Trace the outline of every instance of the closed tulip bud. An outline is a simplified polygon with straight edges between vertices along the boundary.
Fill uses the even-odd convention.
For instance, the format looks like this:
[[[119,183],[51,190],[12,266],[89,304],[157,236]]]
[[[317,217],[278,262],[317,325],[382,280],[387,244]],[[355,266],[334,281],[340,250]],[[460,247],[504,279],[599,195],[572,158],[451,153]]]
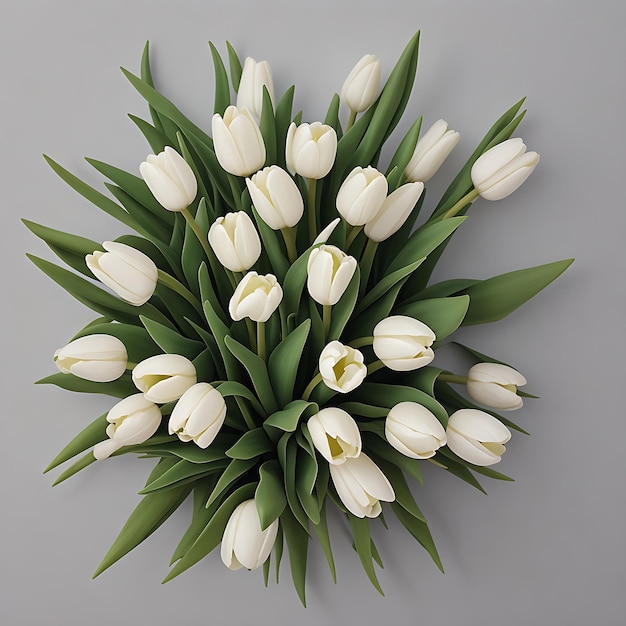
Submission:
[[[467,375],[467,391],[471,398],[484,405],[501,410],[516,410],[523,406],[523,400],[517,393],[517,387],[525,385],[526,381],[523,375],[516,370],[506,365],[493,363],[480,363],[471,367]]]
[[[421,181],[426,182],[432,178],[452,151],[460,139],[460,133],[449,129],[446,120],[440,119],[424,134],[417,144],[414,152],[405,170],[406,179],[413,182]]]
[[[367,375],[367,368],[364,363],[364,357],[360,351],[336,341],[331,341],[321,352],[319,359],[319,370],[324,383],[330,388],[341,393],[348,393],[360,385]]]
[[[432,457],[440,447],[446,444],[446,434],[442,425],[433,413],[423,406],[414,402],[401,402],[392,407],[385,421],[385,435],[390,445],[407,457],[418,459],[426,459]]]
[[[270,64],[266,61],[258,62],[248,56],[244,63],[237,95],[237,108],[246,107],[257,120],[261,118],[263,102],[263,86],[267,88],[273,106],[275,100],[272,74]]]
[[[369,108],[377,98],[380,84],[381,74],[381,63],[377,56],[371,54],[367,54],[360,59],[350,72],[343,85],[341,95],[343,99],[351,110],[355,112],[362,112]]]
[[[251,268],[257,261],[261,253],[261,243],[251,218],[243,211],[229,213],[217,219],[210,228],[208,238],[210,245],[221,264],[228,269],[235,272],[244,272]]]
[[[338,465],[330,465],[330,474],[339,497],[347,509],[354,515],[360,518],[376,518],[382,511],[380,501],[391,502],[395,500],[395,493],[392,486],[387,478],[380,469],[365,453],[361,453],[358,457],[346,459],[345,463]]]
[[[307,424],[314,446],[329,463],[336,465],[344,463],[347,459],[359,456],[361,449],[361,438],[359,429],[354,419],[344,410],[334,407],[329,407],[323,409],[309,419]]]
[[[110,288],[122,299],[135,306],[141,306],[151,298],[155,290],[158,278],[158,270],[156,265],[148,256],[132,247],[118,242],[112,242],[106,241],[102,245],[106,252],[99,251],[86,255],[85,259],[87,267],[101,282]]]
[[[116,337],[104,334],[95,334],[78,338],[56,351],[54,355],[55,362],[60,371],[66,374],[72,374],[80,378],[96,382],[108,382],[118,379],[127,370],[127,351],[125,345]]]
[[[518,188],[530,175],[539,162],[540,158],[536,152],[527,152],[526,146],[521,138],[511,138],[489,149],[476,160],[471,169],[471,178],[475,188],[484,199],[491,200],[499,200],[505,198]]]
[[[339,300],[347,288],[357,268],[357,262],[355,258],[346,254],[335,246],[323,244],[310,252],[307,264],[307,270],[308,274],[307,285],[309,293],[314,300],[323,305],[335,305]]]
[[[225,419],[226,413],[226,404],[220,392],[207,382],[200,382],[187,389],[175,405],[170,417],[168,427],[169,434],[176,434],[182,442],[194,441],[201,448],[207,448],[216,437]]]
[[[243,568],[250,570],[258,568],[266,561],[270,554],[276,538],[279,524],[278,519],[274,520],[265,530],[261,530],[261,524],[254,499],[250,499],[243,502],[236,507],[228,521],[222,538],[221,549],[221,557],[224,564],[231,570],[237,570]]]
[[[401,186],[390,194],[383,203],[380,209],[373,219],[369,221],[365,224],[364,231],[367,237],[373,241],[380,242],[385,240],[394,234],[403,226],[423,192],[424,186],[422,182],[412,182]]]
[[[143,394],[135,394],[124,399],[116,404],[109,412],[106,418],[109,423],[105,431],[109,439],[95,445],[93,451],[94,457],[98,460],[104,460],[123,446],[135,445],[143,443],[153,435],[160,425],[162,417],[159,407],[145,398]]]
[[[240,109],[231,105],[226,110],[223,117],[218,114],[213,115],[212,128],[215,153],[221,166],[225,171],[234,175],[243,177],[248,176],[260,169],[265,162],[266,154],[264,142],[259,127],[246,107]]]
[[[373,333],[373,348],[376,355],[388,368],[397,371],[411,371],[422,367],[433,361],[434,353],[431,347],[436,338],[435,334],[426,324],[408,316],[397,315],[385,318],[375,326]]]
[[[388,186],[386,177],[380,172],[372,167],[363,168],[359,166],[352,170],[339,189],[336,201],[337,210],[347,222],[353,226],[360,226],[373,219],[380,209],[387,196]]]
[[[452,414],[449,419],[446,431],[448,447],[459,457],[477,466],[488,466],[499,462],[506,449],[504,445],[511,437],[510,431],[497,419],[491,415],[482,411],[474,409],[461,409]]]
[[[310,124],[304,123],[298,126],[294,122],[290,125],[286,140],[286,160],[288,169],[293,173],[297,173],[306,178],[313,179],[320,179],[327,175],[334,163],[337,149],[337,138],[336,131],[330,126],[317,122]]]
[[[296,184],[288,172],[276,165],[272,165],[258,172],[251,177],[246,182],[252,201],[256,210],[265,223],[273,229],[278,230],[296,225],[300,220],[304,211],[304,205],[302,196]]]
[[[266,322],[281,302],[283,295],[282,288],[273,274],[260,275],[256,272],[252,271],[246,274],[238,285],[229,303],[229,312],[233,320],[237,321],[247,317],[256,322]]]
[[[197,182],[191,167],[177,151],[168,146],[159,155],[149,155],[140,166],[140,173],[154,197],[166,210],[178,212],[187,208],[194,200],[197,194]]]
[[[132,371],[132,378],[135,385],[144,395],[147,400],[160,404],[167,403],[178,399],[197,381],[195,368],[192,362],[180,355],[172,354],[160,354],[148,358],[138,364]]]

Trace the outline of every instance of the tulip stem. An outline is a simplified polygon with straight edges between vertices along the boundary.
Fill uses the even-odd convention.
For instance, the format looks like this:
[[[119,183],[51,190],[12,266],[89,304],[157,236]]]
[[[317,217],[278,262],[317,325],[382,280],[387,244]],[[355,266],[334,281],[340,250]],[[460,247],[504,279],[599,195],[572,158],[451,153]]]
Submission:
[[[325,339],[328,339],[330,331],[331,322],[332,314],[332,305],[323,305],[323,321],[324,333]]]
[[[127,365],[126,369],[129,371],[132,371],[137,365],[137,363],[127,361]]]
[[[317,179],[308,179],[308,220],[309,236],[311,244],[315,240],[317,233],[316,206],[316,197]]]
[[[201,245],[208,259],[212,258],[211,257],[211,249],[209,245],[207,235],[203,232],[198,224],[195,219],[190,212],[188,208],[184,208],[181,212],[183,216],[193,231]]]
[[[378,242],[368,239],[366,247],[361,258],[360,269],[360,284],[359,295],[362,297],[366,290],[376,251],[378,246]]]
[[[250,318],[246,317],[245,321],[247,328],[250,344],[251,349],[256,352],[257,350],[256,333],[253,322]]]
[[[347,124],[346,128],[344,132],[346,132],[354,125],[357,115],[357,111],[350,110],[349,118]]]
[[[283,237],[286,247],[288,255],[289,261],[293,264],[298,257],[297,249],[296,244],[296,233],[294,227],[286,227],[281,229],[281,233]]]
[[[370,336],[368,337],[364,337],[358,338],[349,342],[349,344],[351,347],[356,349],[365,346],[373,344],[374,337]]]
[[[244,210],[242,208],[241,195],[242,191],[238,188],[236,180],[232,176],[228,176],[232,194],[233,194],[233,198],[235,206],[238,211]]]
[[[191,304],[201,317],[204,315],[202,307],[200,303],[191,291],[176,279],[164,271],[159,269],[158,272],[158,280],[161,284],[182,296],[186,300]]]
[[[265,322],[257,322],[256,332],[257,346],[257,353],[260,358],[264,361],[266,360],[266,347]]]
[[[480,194],[476,189],[472,189],[469,193],[464,196],[445,213],[443,215],[441,218],[442,221],[449,218],[453,217],[459,213],[463,208],[474,201]]]
[[[378,360],[371,363],[367,366],[367,374],[370,375],[379,370],[384,368],[386,366],[385,365],[382,361]]]
[[[305,389],[302,396],[302,400],[308,401],[309,398],[312,392],[317,385],[322,382],[323,379],[321,373],[318,373],[310,382]]]
[[[445,374],[441,373],[437,378],[437,381],[441,382],[445,382],[457,384],[463,384],[463,385],[467,383],[467,377],[458,375]]]
[[[363,226],[351,226],[347,235],[346,240],[346,251],[348,250],[356,238],[362,230]]]

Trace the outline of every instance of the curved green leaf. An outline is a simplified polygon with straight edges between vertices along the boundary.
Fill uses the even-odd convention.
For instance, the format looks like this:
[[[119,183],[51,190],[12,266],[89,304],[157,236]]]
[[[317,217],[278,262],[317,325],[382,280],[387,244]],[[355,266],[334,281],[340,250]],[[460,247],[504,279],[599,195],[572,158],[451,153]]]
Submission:
[[[283,483],[283,475],[278,461],[274,460],[270,460],[262,464],[259,469],[259,483],[255,493],[255,502],[261,525],[263,531],[276,519],[282,514],[287,504]]]
[[[438,342],[450,335],[460,326],[464,319],[470,303],[470,299],[467,295],[463,296],[422,300],[399,307],[393,314],[405,315],[420,320],[431,328],[435,333]]]

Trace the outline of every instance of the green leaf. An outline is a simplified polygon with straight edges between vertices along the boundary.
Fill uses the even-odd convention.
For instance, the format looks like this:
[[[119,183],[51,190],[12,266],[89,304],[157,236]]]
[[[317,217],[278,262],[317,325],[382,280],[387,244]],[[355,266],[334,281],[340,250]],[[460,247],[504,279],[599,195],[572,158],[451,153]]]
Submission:
[[[274,447],[271,441],[267,436],[263,428],[257,428],[243,434],[237,442],[225,452],[226,456],[234,459],[245,460],[253,459],[266,453],[273,451]]]
[[[154,342],[166,353],[182,355],[191,360],[195,358],[201,353],[204,348],[203,344],[195,340],[190,339],[167,327],[144,316],[140,316],[140,320]]]
[[[264,462],[260,467],[259,472],[260,480],[254,496],[257,510],[261,524],[261,529],[264,530],[275,520],[282,514],[287,504],[283,483],[283,475],[278,461],[274,460]]]
[[[224,336],[224,343],[228,349],[242,364],[248,372],[258,397],[267,413],[272,413],[278,409],[276,399],[273,393],[270,379],[268,373],[266,363],[256,354],[251,351],[243,345],[235,340],[230,336]]]
[[[219,462],[212,464],[204,463],[200,464],[191,462],[181,459],[172,467],[156,479],[146,485],[139,493],[143,495],[180,487],[181,485],[197,479],[219,468]]]
[[[317,525],[313,525],[313,530],[321,546],[327,561],[334,584],[337,582],[336,571],[329,534],[325,502],[320,511],[320,521]]]
[[[163,151],[166,146],[170,145],[170,142],[166,135],[160,130],[141,118],[131,114],[128,115],[131,120],[138,128],[148,142],[154,154],[157,154]]]
[[[230,104],[230,90],[227,73],[220,55],[212,42],[209,42],[210,49],[214,66],[215,76],[215,97],[214,112],[222,116],[227,108]]]
[[[284,279],[290,266],[280,235],[269,227],[259,215],[253,204],[251,208],[263,246],[263,250],[267,253],[273,271],[280,283],[284,284]]]
[[[420,484],[423,483],[423,478],[421,468],[422,461],[407,457],[390,446],[383,437],[381,432],[380,436],[364,435],[363,440],[364,446],[367,451],[371,452],[378,463],[382,459],[391,463],[416,479]]]
[[[297,445],[295,439],[291,437],[291,433],[285,433],[278,442],[277,448],[278,458],[283,472],[285,489],[288,503],[293,514],[302,527],[308,530],[309,519],[299,500],[296,489],[296,473]]]
[[[419,116],[412,125],[398,147],[390,162],[386,175],[388,179],[389,191],[390,193],[402,184],[405,169],[412,157],[419,137],[422,123],[422,116]],[[395,167],[397,170],[392,174]]]
[[[369,418],[377,418],[386,417],[390,409],[383,407],[371,405],[359,402],[345,402],[337,405],[340,408],[346,411],[351,415]]]
[[[303,605],[306,607],[306,597],[305,590],[308,544],[309,536],[306,530],[299,524],[291,513],[289,509],[285,509],[280,518],[280,523],[288,546],[291,571],[294,586]]]
[[[219,479],[207,502],[207,507],[211,505],[221,494],[237,480],[257,464],[256,459],[246,460],[233,459],[223,473]]]
[[[285,408],[270,415],[264,422],[263,427],[269,427],[278,429],[285,432],[294,432],[306,411],[311,414],[318,412],[319,408],[317,404],[299,399],[291,402],[285,406]]]
[[[305,512],[314,525],[320,524],[320,507],[318,501],[312,494],[316,482],[318,470],[317,459],[301,447],[297,450],[296,471],[296,492],[299,500]]]
[[[76,461],[68,468],[61,473],[53,483],[53,487],[63,482],[83,469],[84,469],[96,461],[96,460],[92,452],[89,452]]]
[[[228,52],[230,73],[231,75],[231,81],[235,92],[238,92],[242,73],[242,66],[238,56],[235,50],[231,44],[227,41],[226,43]]]
[[[464,319],[470,303],[470,296],[457,296],[459,297],[438,298],[418,301],[399,307],[394,313],[400,315],[405,315],[420,320],[431,328],[435,333],[438,342],[450,335],[460,326]]]
[[[505,317],[539,292],[564,272],[572,264],[573,258],[502,274],[480,282],[466,289],[465,293],[470,296],[470,304],[463,325],[470,325],[486,323],[496,321]]]
[[[274,112],[274,108],[267,87],[263,84],[263,89],[262,112],[259,126],[264,142],[266,150],[266,158],[265,165],[268,166],[276,163],[277,150],[276,127]]]
[[[155,452],[164,452],[194,464],[212,464],[216,461],[224,460],[228,462],[225,458],[225,452],[234,442],[237,436],[220,432],[217,437],[208,448],[203,449],[189,442],[181,442],[176,439],[165,447],[156,446],[148,448]],[[152,442],[152,438],[147,442]]]
[[[293,396],[294,388],[302,354],[310,332],[311,320],[307,319],[285,338],[272,352],[269,358],[267,367],[270,381],[275,393],[279,406],[286,406]]]
[[[414,296],[409,300],[414,301],[425,299],[432,299],[451,296],[456,293],[460,292],[480,281],[473,279],[451,279],[434,284],[414,294]]]
[[[379,461],[380,468],[393,486],[396,497],[395,501],[411,515],[426,524],[426,520],[418,506],[411,492],[404,476],[400,468],[391,462]]]
[[[372,558],[372,543],[369,525],[369,520],[365,518],[361,519],[350,513],[347,514],[351,526],[352,532],[355,542],[355,548],[360,559],[363,567],[371,583],[380,594],[384,596],[383,592],[376,575]]]
[[[329,334],[327,340],[329,342],[340,338],[355,309],[359,293],[360,281],[360,270],[357,265],[354,275],[337,304],[333,306]],[[372,291],[376,290],[380,286],[378,284]]]
[[[435,392],[434,388],[437,378],[442,371],[441,369],[430,366],[427,366],[414,371],[406,373],[406,380],[410,385],[419,389],[431,396],[435,398]]]
[[[244,398],[250,401],[254,410],[261,415],[265,415],[265,412],[254,393],[241,383],[234,381],[226,381],[215,386],[223,397],[227,397],[232,396],[238,398]]]
[[[307,264],[310,253],[316,246],[311,246],[290,266],[283,281],[283,290],[284,296],[281,305],[284,311],[285,317],[287,317],[298,312],[302,298],[302,294],[307,278]]]
[[[114,381],[103,383],[90,381],[77,377],[72,374],[67,374],[59,372],[38,380],[35,384],[51,384],[65,390],[82,393],[86,393],[101,394],[119,398],[124,398],[137,392],[129,374],[125,374],[120,378]]]
[[[487,493],[465,464],[448,456],[442,454],[443,450],[441,448],[433,459],[436,462],[440,464],[449,472],[475,488],[486,495]]]
[[[292,120],[291,116],[295,89],[293,84],[283,95],[278,102],[275,109],[276,142],[277,150],[277,164],[284,169],[286,168],[285,155],[286,135],[290,124]]]

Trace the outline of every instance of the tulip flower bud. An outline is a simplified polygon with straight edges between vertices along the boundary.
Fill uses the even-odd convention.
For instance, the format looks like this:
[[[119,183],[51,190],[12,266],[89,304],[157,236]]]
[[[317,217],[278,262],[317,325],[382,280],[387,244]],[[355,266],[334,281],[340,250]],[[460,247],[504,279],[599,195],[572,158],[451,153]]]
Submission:
[[[323,229],[317,236],[314,241],[312,245],[316,245],[325,243],[331,236],[337,226],[340,222],[342,218],[336,218]]]
[[[397,315],[385,318],[375,326],[373,333],[373,348],[376,355],[388,368],[397,371],[411,371],[422,367],[433,361],[434,353],[431,347],[436,338],[435,334],[426,324],[407,316]]]
[[[247,271],[256,263],[261,253],[261,243],[251,218],[243,211],[229,213],[222,217],[218,217],[210,228],[208,235],[210,245],[221,264],[228,269],[235,272]]]
[[[304,203],[297,185],[288,173],[277,165],[272,165],[258,172],[251,177],[246,182],[253,204],[263,221],[274,230],[295,226],[300,220],[304,211]]]
[[[201,382],[194,385],[187,389],[176,404],[170,416],[168,428],[169,434],[176,434],[182,442],[194,441],[201,448],[207,448],[216,437],[225,419],[226,413],[226,403],[220,392],[209,383]]]
[[[274,520],[265,530],[261,530],[261,524],[254,499],[249,499],[238,505],[229,519],[223,534],[221,546],[221,557],[224,564],[231,570],[237,570],[244,567],[250,570],[258,568],[266,561],[270,554],[276,538],[279,524],[278,519]]]
[[[367,54],[360,59],[350,72],[344,83],[341,93],[342,98],[353,112],[362,112],[369,108],[374,102],[378,94],[381,76],[381,63],[377,56],[371,54]]]
[[[212,128],[215,153],[221,166],[225,171],[234,175],[243,177],[248,176],[260,169],[265,162],[266,154],[264,142],[259,127],[246,107],[240,109],[231,105],[225,110],[223,118],[218,114],[213,115]]]
[[[521,408],[523,404],[522,398],[517,395],[517,387],[525,385],[526,381],[523,375],[516,370],[506,365],[493,363],[480,363],[471,367],[467,375],[467,391],[471,398],[484,405],[501,410],[515,410]]]
[[[388,186],[386,177],[380,172],[372,167],[363,168],[358,166],[352,170],[339,189],[336,201],[337,210],[347,222],[353,226],[360,226],[373,219],[380,209],[387,196]]]
[[[526,152],[526,146],[521,138],[511,138],[489,149],[476,160],[471,169],[471,178],[475,188],[484,199],[491,200],[499,200],[505,198],[518,188],[530,175],[539,162],[540,158],[536,152]]]
[[[357,262],[355,258],[346,254],[335,246],[323,244],[310,252],[307,264],[307,270],[308,274],[307,285],[309,293],[314,300],[323,305],[335,305],[339,300],[347,288],[357,268]]]
[[[197,182],[191,167],[177,151],[168,146],[158,155],[149,155],[140,166],[140,173],[151,192],[158,202],[167,210],[177,212],[186,209],[195,199],[197,192]]]
[[[110,439],[96,444],[93,450],[94,457],[98,460],[104,460],[123,446],[136,445],[144,442],[154,434],[160,425],[162,417],[159,407],[145,398],[143,394],[135,394],[124,399],[116,404],[109,412],[106,419],[109,423],[106,429],[106,433]]]
[[[291,173],[297,173],[306,178],[313,179],[320,179],[327,175],[334,163],[337,149],[337,138],[336,131],[330,126],[317,122],[310,124],[304,123],[298,126],[294,122],[290,125],[286,140],[286,158],[287,166]]]
[[[104,334],[95,334],[78,338],[56,351],[54,355],[55,362],[60,371],[66,374],[72,374],[80,378],[96,382],[110,382],[122,376],[127,368],[127,351],[125,345],[116,337]]]
[[[364,357],[360,351],[336,341],[331,341],[321,352],[319,359],[319,370],[324,383],[330,388],[341,393],[348,393],[360,385],[367,375],[367,368],[364,363]]]
[[[360,518],[376,518],[382,511],[380,501],[391,502],[395,500],[395,493],[392,486],[387,478],[380,469],[365,453],[361,453],[357,458],[349,458],[341,465],[329,465],[330,474],[339,497],[347,509],[354,515]]]
[[[272,74],[270,64],[266,61],[258,62],[248,56],[244,63],[237,95],[237,108],[245,107],[259,121],[261,117],[263,102],[263,86],[267,88],[273,106],[275,100]]]
[[[186,390],[196,383],[196,371],[193,363],[183,356],[175,354],[160,354],[148,358],[138,364],[132,371],[132,378],[135,385],[144,395],[147,400],[160,404],[178,400]]]
[[[385,421],[385,435],[390,445],[407,457],[418,459],[426,459],[432,457],[440,447],[446,444],[446,434],[442,425],[433,413],[423,406],[414,402],[401,402],[392,407]]]
[[[511,437],[511,433],[501,422],[491,415],[482,411],[474,409],[461,409],[452,414],[449,419],[446,431],[448,448],[459,457],[477,466],[488,466],[499,462],[506,449],[504,445]]]
[[[405,177],[412,182],[426,182],[432,178],[452,151],[460,139],[460,133],[449,129],[446,121],[440,119],[424,134],[417,144],[414,152],[405,170]]]
[[[238,285],[229,303],[229,312],[233,320],[237,321],[247,317],[256,322],[266,322],[281,302],[283,295],[282,289],[275,276],[271,274],[263,276],[252,270],[246,274]]]
[[[330,464],[338,465],[344,463],[347,458],[357,457],[361,452],[361,438],[359,429],[354,419],[344,410],[334,407],[329,407],[323,409],[309,419],[307,425],[309,431],[315,447]]]
[[[364,231],[367,237],[373,241],[380,242],[385,240],[395,233],[402,227],[418,201],[423,191],[424,187],[423,182],[414,182],[402,185],[388,196],[375,216],[365,224]]]
[[[141,306],[151,298],[155,290],[158,278],[158,270],[156,265],[148,256],[132,247],[118,242],[112,242],[106,241],[102,245],[107,252],[96,251],[85,256],[86,265],[96,278],[113,290],[120,298],[135,306]]]

